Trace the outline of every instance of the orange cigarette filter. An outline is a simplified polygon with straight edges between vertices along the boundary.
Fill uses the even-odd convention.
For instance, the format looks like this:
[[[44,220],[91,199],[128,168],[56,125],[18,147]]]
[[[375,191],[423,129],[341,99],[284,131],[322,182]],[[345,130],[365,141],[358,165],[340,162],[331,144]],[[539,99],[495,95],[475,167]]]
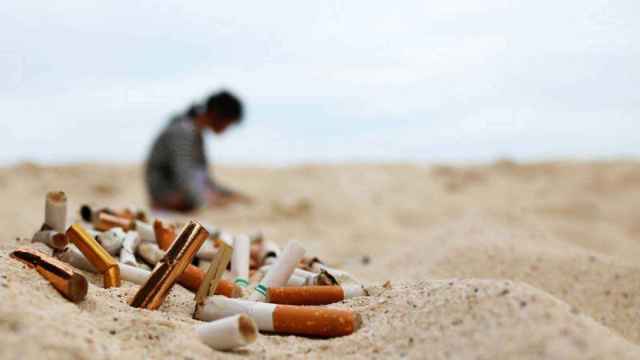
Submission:
[[[192,265],[189,265],[178,279],[178,282],[187,289],[193,292],[197,292],[205,277],[205,273],[199,268]],[[232,298],[237,298],[241,296],[241,289],[231,281],[222,279],[218,284],[214,293],[216,295],[221,295]]]
[[[88,288],[88,282],[83,276],[77,273],[70,267],[60,261],[37,250],[28,248],[20,248],[11,253],[12,257],[32,267],[45,278],[66,298],[75,303],[79,302],[85,299]]]
[[[128,231],[132,229],[134,225],[134,221],[133,220],[114,215],[104,212],[100,212],[94,220],[93,225],[96,230],[100,231],[104,231],[108,230],[112,228],[119,227],[126,231]]]
[[[104,288],[120,287],[120,274],[118,264],[104,248],[79,224],[74,224],[67,230],[66,235],[69,240],[76,245],[76,246],[98,271],[103,274]]]
[[[160,220],[156,220],[153,225],[154,231],[158,245],[162,250],[166,250],[170,247],[174,240],[176,236],[175,228],[170,226],[165,226]]]
[[[343,288],[340,286],[305,286],[301,287],[292,287],[268,288],[267,302],[276,304],[299,305],[326,305],[339,302],[345,299],[345,294]]]
[[[330,338],[349,335],[358,330],[362,322],[360,315],[348,309],[339,309],[311,306],[301,306],[277,305],[273,313],[273,328],[275,333],[282,334],[292,334]]]

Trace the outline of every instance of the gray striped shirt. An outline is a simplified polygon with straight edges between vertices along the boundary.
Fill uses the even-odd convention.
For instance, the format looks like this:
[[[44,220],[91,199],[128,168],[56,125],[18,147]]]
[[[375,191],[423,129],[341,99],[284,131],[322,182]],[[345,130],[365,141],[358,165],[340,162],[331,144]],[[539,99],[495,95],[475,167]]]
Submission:
[[[208,162],[206,157],[202,132],[196,126],[193,118],[184,115],[173,118],[170,123],[162,132],[153,144],[150,156],[147,161],[145,176],[148,190],[153,203],[161,205],[166,203],[166,199],[177,195],[182,199],[183,205],[186,209],[193,209],[203,206],[206,201],[206,194],[208,190],[226,192],[228,191],[216,185],[209,175],[208,168]]]

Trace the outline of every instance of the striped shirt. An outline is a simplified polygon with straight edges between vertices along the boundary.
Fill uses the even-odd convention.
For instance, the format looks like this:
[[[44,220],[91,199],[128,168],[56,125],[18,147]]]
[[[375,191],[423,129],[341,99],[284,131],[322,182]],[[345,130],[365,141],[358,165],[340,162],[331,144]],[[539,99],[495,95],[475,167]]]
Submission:
[[[152,147],[151,153],[147,161],[145,175],[147,187],[153,204],[162,206],[167,203],[167,199],[178,197],[182,200],[181,207],[187,210],[202,207],[206,202],[206,195],[208,191],[229,192],[215,183],[208,174],[208,163],[205,153],[203,134],[196,126],[193,117],[185,114],[172,119],[169,124],[156,139]]]

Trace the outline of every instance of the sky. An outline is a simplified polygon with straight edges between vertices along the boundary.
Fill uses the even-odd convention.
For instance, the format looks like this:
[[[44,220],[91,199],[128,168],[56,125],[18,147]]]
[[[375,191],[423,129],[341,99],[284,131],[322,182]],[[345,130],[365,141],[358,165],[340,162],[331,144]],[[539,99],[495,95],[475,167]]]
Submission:
[[[636,1],[570,0],[560,1],[453,0],[386,2],[359,1],[281,2],[147,1],[98,1],[82,0],[51,2],[24,0],[2,4],[0,15],[0,165],[26,161],[48,163],[144,161],[153,138],[172,115],[220,88],[230,89],[244,100],[248,113],[242,126],[221,137],[208,137],[209,152],[213,162],[276,165],[310,162],[389,161],[418,162],[484,162],[506,157],[518,160],[580,159],[640,156],[640,145],[640,4]]]

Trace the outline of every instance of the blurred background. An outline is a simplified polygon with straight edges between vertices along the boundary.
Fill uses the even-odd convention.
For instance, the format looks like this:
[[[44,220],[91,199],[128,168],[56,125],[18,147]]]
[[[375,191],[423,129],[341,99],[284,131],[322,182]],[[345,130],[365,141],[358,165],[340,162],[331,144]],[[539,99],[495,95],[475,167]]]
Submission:
[[[67,1],[52,3],[28,0],[5,3],[0,9],[0,164],[11,164],[22,160],[53,163],[96,161],[137,163],[144,160],[150,143],[172,113],[179,112],[211,91],[225,86],[242,97],[249,109],[245,125],[209,143],[215,163],[283,165],[303,162],[388,161],[488,161],[505,156],[524,161],[552,158],[606,158],[639,155],[640,60],[638,2],[589,0],[518,2],[503,0],[471,1],[413,1],[379,4],[362,1],[314,3],[291,1],[277,3],[192,1],[132,2]]]

